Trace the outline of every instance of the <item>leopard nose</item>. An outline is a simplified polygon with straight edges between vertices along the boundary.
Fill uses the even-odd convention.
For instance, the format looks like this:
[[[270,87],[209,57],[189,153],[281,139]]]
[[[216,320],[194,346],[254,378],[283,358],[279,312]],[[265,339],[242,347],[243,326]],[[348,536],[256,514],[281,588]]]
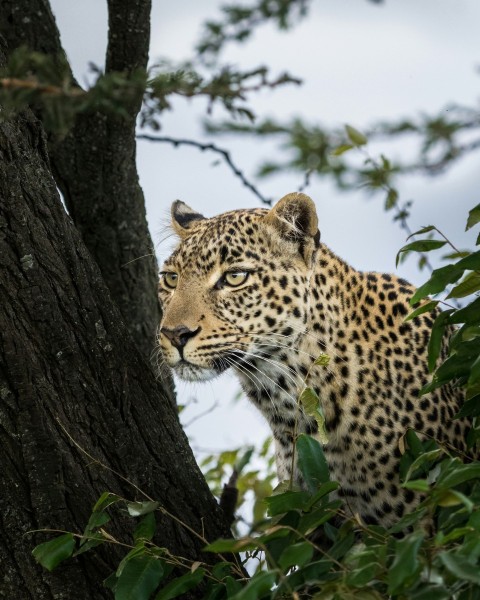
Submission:
[[[172,345],[178,349],[181,349],[187,344],[188,340],[192,338],[198,334],[201,328],[199,327],[195,330],[191,330],[184,326],[180,326],[173,329],[161,328],[161,333],[165,335],[170,341]]]

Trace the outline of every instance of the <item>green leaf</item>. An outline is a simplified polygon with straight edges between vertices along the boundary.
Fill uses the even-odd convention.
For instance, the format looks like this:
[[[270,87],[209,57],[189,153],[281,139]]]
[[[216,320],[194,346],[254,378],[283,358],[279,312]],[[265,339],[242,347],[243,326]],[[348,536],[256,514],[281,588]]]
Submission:
[[[314,506],[322,499],[326,496],[340,487],[339,482],[329,481],[321,484],[319,490],[310,498],[308,502],[303,508],[304,511],[308,511]]]
[[[346,580],[347,584],[353,587],[362,587],[368,584],[373,580],[378,569],[378,564],[374,563],[370,563],[359,568],[353,570],[347,575]],[[358,593],[355,593],[355,598],[359,598]]]
[[[413,592],[409,592],[408,600],[451,600],[452,596],[450,591],[443,586],[436,584],[428,583],[424,583],[418,588]]]
[[[475,225],[479,222],[480,222],[480,204],[479,204],[469,211],[469,214],[466,227],[466,231]]]
[[[105,510],[106,507],[99,512],[93,512],[90,517],[80,542],[80,546],[83,546],[84,544],[88,544],[90,549],[105,540],[101,534],[100,537],[96,536],[96,540],[92,540],[91,538],[97,528],[101,527],[110,521],[110,516],[106,513],[102,511]],[[86,547],[83,551],[87,551]],[[78,552],[78,554],[82,552]],[[112,504],[113,502],[109,503]]]
[[[159,507],[160,503],[157,501],[143,501],[139,502],[127,502],[127,509],[130,516],[135,517],[141,516],[149,513],[155,511]]]
[[[396,266],[398,266],[399,260],[402,253],[415,251],[416,252],[426,252],[434,250],[443,247],[447,243],[446,241],[430,239],[426,239],[424,240],[418,240],[410,243],[406,245],[399,250],[397,254],[396,261]]]
[[[103,586],[110,590],[114,592],[115,591],[118,579],[115,572],[112,572],[103,582]]]
[[[476,270],[480,269],[480,251],[472,253],[458,261],[455,266],[459,267],[463,270]]]
[[[235,464],[235,469],[239,475],[242,472],[245,467],[250,461],[255,449],[252,445],[246,449],[244,453],[241,457]]]
[[[452,265],[447,265],[433,271],[428,281],[417,289],[415,293],[410,300],[410,305],[415,305],[420,300],[429,295],[436,294],[444,290],[447,285],[456,281],[460,278],[464,270],[457,266],[459,263]]]
[[[480,415],[480,395],[476,395],[464,403],[464,404],[460,410],[454,418],[461,418],[465,416],[470,416],[472,417]]]
[[[287,491],[287,492],[265,498],[265,502],[267,505],[270,516],[274,516],[280,514],[285,513],[291,510],[301,510],[309,499],[311,495],[307,492],[301,491],[296,492],[294,491]]]
[[[77,550],[73,553],[74,557],[78,556],[107,541],[107,538],[100,532],[90,532],[87,538],[82,538],[81,544]]]
[[[432,382],[428,384],[420,391],[420,395],[430,392],[447,382],[453,380],[464,379],[465,384],[470,373],[470,368],[477,358],[480,352],[480,339],[465,341],[456,346],[456,352],[450,355],[438,368],[434,374]]]
[[[354,146],[350,144],[343,144],[337,147],[331,152],[332,156],[339,156],[352,149]]]
[[[121,576],[123,570],[130,560],[136,557],[143,556],[146,554],[146,550],[145,546],[143,542],[140,542],[126,554],[120,562],[117,568],[116,573],[117,578]]]
[[[480,462],[476,462],[469,464],[462,464],[456,461],[455,462],[456,466],[441,476],[437,483],[438,487],[447,488],[454,487],[469,480],[480,478]]]
[[[146,540],[151,541],[155,533],[156,527],[156,522],[155,513],[151,512],[144,516],[140,521],[134,531],[133,536],[135,543],[141,540]]]
[[[470,367],[470,373],[468,381],[468,386],[472,386],[478,382],[480,381],[480,354],[478,357],[473,363]]]
[[[222,554],[221,553],[231,552],[234,553],[243,551],[254,550],[258,548],[259,542],[254,538],[248,537],[237,539],[219,539],[206,546],[204,550],[210,552]]]
[[[455,490],[448,489],[450,490],[443,490],[439,491],[436,495],[436,502],[438,506],[445,507],[449,507],[456,506],[460,504],[463,504],[469,513],[473,508],[473,504],[465,495]]]
[[[409,448],[415,459],[423,453],[423,445],[414,429],[408,428],[405,434],[405,438]]]
[[[327,462],[321,446],[319,442],[311,436],[304,434],[299,435],[296,443],[296,447],[298,455],[298,466],[302,474],[308,488],[312,493],[316,491],[322,483],[329,481],[329,472]]]
[[[221,580],[223,579],[232,572],[232,566],[235,566],[231,563],[226,561],[222,561],[215,564],[212,569],[212,575],[217,579]]]
[[[330,357],[328,354],[322,353],[315,359],[314,364],[314,365],[323,366],[328,366],[328,365],[330,361]]]
[[[355,542],[355,535],[354,531],[351,531],[343,537],[336,541],[332,547],[328,551],[328,557],[337,560],[341,559],[348,552]]]
[[[389,210],[396,206],[398,199],[398,193],[396,189],[390,188],[387,194],[387,196],[385,202],[385,210]]]
[[[478,567],[468,562],[468,558],[463,555],[451,552],[443,552],[438,555],[441,561],[449,572],[451,573],[461,581],[470,581],[480,586],[480,571]]]
[[[430,450],[430,452],[424,452],[417,457],[410,466],[405,477],[405,481],[408,481],[414,472],[421,467],[423,467],[428,463],[434,462],[443,454],[443,450],[440,447],[434,450]]]
[[[246,587],[229,599],[232,600],[257,600],[270,591],[276,580],[276,576],[274,572],[257,572],[250,580]]]
[[[45,568],[50,571],[51,571],[63,561],[72,556],[75,546],[74,534],[68,533],[38,545],[33,549],[32,554],[37,562],[38,562]]]
[[[415,526],[418,528],[427,511],[425,507],[415,509],[412,513],[408,513],[388,529],[388,533],[395,534],[401,532],[405,532],[406,529]]]
[[[460,298],[465,297],[472,294],[480,289],[480,273],[474,272],[469,272],[465,277],[459,284],[452,288],[452,289],[446,298]]]
[[[115,494],[108,492],[104,492],[100,497],[94,506],[92,510],[93,513],[98,512],[102,512],[111,505],[123,499]]]
[[[455,529],[445,536],[442,531],[438,531],[435,537],[435,543],[437,546],[441,546],[445,545],[450,542],[462,538],[466,535],[472,533],[472,527],[466,526],[468,527],[463,527]]]
[[[297,530],[306,535],[308,535],[335,516],[337,510],[333,510],[330,508],[322,507],[306,513],[302,516],[297,526]]]
[[[198,568],[193,573],[191,572],[185,574],[173,580],[166,586],[155,596],[155,600],[169,600],[177,597],[198,585],[205,575],[205,570],[202,568]]]
[[[162,578],[164,571],[162,563],[159,559],[145,554],[141,556],[137,556],[128,561],[121,573],[118,579],[115,591],[115,600],[149,600],[150,596],[157,588]]]
[[[428,492],[430,488],[430,487],[428,483],[425,479],[415,479],[417,480],[413,480],[405,482],[402,487],[406,488],[404,489],[409,489],[422,492]]]
[[[313,555],[313,547],[311,543],[304,541],[286,547],[282,553],[278,561],[279,566],[285,571],[294,566],[302,566],[309,562]]]
[[[428,367],[430,372],[434,372],[442,347],[443,339],[450,315],[455,311],[452,310],[448,310],[438,314],[434,322],[431,332],[428,347]]]
[[[305,414],[314,418],[317,422],[318,430],[316,435],[322,444],[326,444],[328,441],[328,436],[323,411],[321,407],[320,400],[313,388],[306,387],[302,392],[299,398],[299,402],[302,407]],[[316,361],[327,355],[322,355],[317,358],[314,364],[316,364]]]
[[[438,228],[434,227],[436,226],[430,225],[428,226],[422,227],[421,229],[414,232],[408,236],[407,240],[417,235],[422,235]]]
[[[366,144],[368,140],[366,136],[362,133],[353,127],[347,124],[345,128],[347,135],[351,142],[356,146],[361,146]]]
[[[480,320],[480,297],[463,308],[455,311],[452,315],[450,319],[450,323],[457,324],[463,323],[468,324],[478,324]]]
[[[422,314],[433,311],[437,307],[438,303],[437,301],[430,301],[423,304],[409,314],[404,320],[405,322],[409,321]]]
[[[418,553],[424,538],[424,531],[416,531],[403,539],[395,541],[395,557],[392,566],[390,567],[388,580],[389,584],[388,590],[391,595],[395,594],[415,579],[417,573],[420,567],[418,559]]]

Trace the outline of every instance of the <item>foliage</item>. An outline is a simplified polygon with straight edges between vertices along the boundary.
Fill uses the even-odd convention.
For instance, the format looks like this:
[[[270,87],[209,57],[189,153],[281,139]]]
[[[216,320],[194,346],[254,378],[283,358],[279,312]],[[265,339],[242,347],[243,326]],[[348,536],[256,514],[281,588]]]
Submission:
[[[444,266],[433,271],[428,281],[419,288],[411,299],[411,305],[418,307],[410,317],[416,318],[420,314],[435,307],[439,301],[448,306],[448,310],[438,314],[433,324],[429,347],[429,369],[434,372],[432,380],[420,393],[425,394],[443,385],[450,384],[464,388],[466,393],[466,402],[461,411],[460,416],[480,416],[480,296],[480,250],[460,252],[435,226],[428,226],[413,234],[418,235],[435,231],[444,239],[420,239],[403,247],[398,253],[404,254],[416,251],[431,251],[449,244],[453,251],[449,256],[451,262]],[[450,341],[448,357],[437,367],[441,352],[444,333],[451,325],[456,327]],[[480,221],[480,203],[470,211],[466,228],[468,230]],[[443,294],[446,299],[424,302],[426,296]],[[450,299],[462,299],[464,305],[459,308],[449,303]],[[475,245],[480,247],[480,233]],[[474,433],[471,442],[475,441]]]
[[[342,191],[362,187],[371,191],[382,191],[387,186],[395,189],[395,181],[400,174],[416,173],[434,175],[442,173],[461,158],[480,148],[480,114],[477,106],[468,107],[450,103],[434,114],[402,119],[397,122],[378,122],[368,127],[365,137],[371,142],[408,136],[418,139],[419,145],[418,155],[413,160],[392,162],[383,158],[375,165],[367,158],[362,165],[357,158],[345,153],[353,147],[362,145],[351,139],[348,130],[333,128],[317,123],[308,123],[299,116],[285,123],[270,118],[254,123],[240,123],[236,121],[226,121],[219,123],[208,121],[204,125],[209,134],[235,134],[277,139],[286,156],[285,160],[266,161],[259,167],[258,174],[261,178],[294,170],[306,175],[306,186],[313,175],[330,178]],[[385,210],[391,209],[397,199],[394,194],[385,200]]]
[[[258,27],[272,21],[281,30],[286,30],[290,28],[297,22],[308,15],[308,10],[312,0],[257,0],[251,4],[240,3],[229,3],[221,6],[221,18],[214,20],[205,21],[203,34],[196,48],[197,52],[207,61],[216,59],[227,43],[232,42],[242,43],[249,39]],[[369,0],[374,3],[380,4],[383,0]]]
[[[160,62],[149,71],[139,69],[131,73],[120,73],[116,72],[102,73],[95,65],[90,66],[95,79],[88,89],[82,89],[73,78],[68,62],[62,57],[51,57],[22,47],[12,52],[6,66],[0,70],[0,100],[3,120],[31,105],[41,110],[43,124],[47,130],[63,135],[71,128],[78,113],[95,111],[116,113],[121,117],[128,115],[128,107],[133,103],[144,102],[139,117],[140,125],[150,127],[156,130],[160,128],[159,117],[163,111],[171,108],[171,98],[175,96],[188,97],[204,97],[208,99],[208,113],[218,103],[233,116],[241,116],[253,120],[253,113],[246,103],[246,96],[265,87],[274,88],[287,83],[301,83],[286,72],[271,80],[267,67],[261,67],[245,72],[241,72],[229,66],[224,66],[211,75],[202,73],[193,63],[174,65],[167,61]]]
[[[174,598],[199,585],[204,599],[299,598],[304,591],[318,600],[354,598],[377,599],[384,597],[401,598],[457,597],[461,600],[480,597],[480,463],[462,464],[460,460],[447,454],[432,441],[422,443],[411,429],[404,440],[403,468],[406,472],[406,487],[425,492],[425,499],[417,509],[388,530],[375,526],[366,526],[358,519],[346,518],[341,501],[333,496],[339,484],[329,481],[321,445],[310,436],[300,435],[297,444],[299,464],[308,490],[290,489],[276,493],[265,499],[268,516],[256,530],[241,538],[218,540],[206,545],[206,551],[215,555],[217,562],[190,561],[174,556],[152,541],[155,530],[155,512],[161,510],[157,503],[133,503],[106,493],[98,501],[83,535],[64,534],[40,545],[33,551],[37,560],[48,569],[58,564],[58,547],[65,547],[60,560],[84,551],[89,544],[118,543],[105,529],[113,506],[121,504],[140,521],[133,532],[129,551],[105,583],[113,592],[116,599],[133,598],[141,600]],[[432,518],[436,520],[437,533],[429,537],[425,529]],[[257,565],[252,577],[246,578],[242,566]],[[242,558],[230,560],[224,554],[242,553]],[[337,517],[345,519],[342,524]]]
[[[197,46],[198,53],[211,59],[217,56],[226,43],[230,41],[245,42],[259,25],[271,20],[281,29],[286,29],[290,27],[296,14],[297,18],[305,17],[310,0],[257,0],[255,4],[246,5],[234,4],[222,5],[221,10],[223,19],[206,21],[204,25],[204,34]]]

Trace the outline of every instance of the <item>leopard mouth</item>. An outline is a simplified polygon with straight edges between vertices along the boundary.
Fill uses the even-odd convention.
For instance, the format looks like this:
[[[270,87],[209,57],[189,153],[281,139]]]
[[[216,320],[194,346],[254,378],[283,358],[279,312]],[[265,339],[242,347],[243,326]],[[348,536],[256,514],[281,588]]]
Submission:
[[[198,366],[183,359],[173,367],[173,369],[176,375],[181,379],[192,382],[203,381],[207,381],[213,379],[219,375],[221,371],[219,371],[214,367],[211,368]]]

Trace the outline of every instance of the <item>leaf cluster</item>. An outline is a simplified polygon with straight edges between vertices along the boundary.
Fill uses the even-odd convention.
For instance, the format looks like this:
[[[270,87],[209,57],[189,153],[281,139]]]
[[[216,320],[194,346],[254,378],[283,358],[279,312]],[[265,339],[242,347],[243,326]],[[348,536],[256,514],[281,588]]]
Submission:
[[[428,348],[428,361],[430,370],[433,374],[432,381],[424,387],[421,393],[425,394],[443,385],[453,385],[465,389],[466,401],[460,412],[460,416],[480,416],[480,250],[472,251],[459,251],[435,226],[427,226],[412,235],[430,234],[434,230],[444,239],[434,238],[418,239],[401,248],[397,257],[413,252],[429,252],[450,245],[453,251],[449,256],[448,264],[432,271],[430,278],[419,288],[411,299],[411,304],[416,308],[406,319],[417,319],[421,314],[434,311],[439,303],[438,296],[443,294],[445,298],[444,302],[448,304],[450,299],[459,300],[463,303],[459,306],[453,306],[442,312],[436,312]],[[470,210],[466,230],[480,223],[480,204]],[[453,327],[453,333],[450,337],[448,352],[444,347],[444,333]],[[476,247],[480,246],[480,233],[476,241]],[[476,434],[472,433],[472,444]],[[436,299],[430,300],[431,294]]]
[[[297,441],[298,464],[307,489],[281,489],[264,499],[269,515],[257,530],[237,539],[223,539],[207,544],[205,550],[218,560],[212,564],[184,561],[151,542],[156,529],[155,512],[161,509],[157,502],[128,502],[105,492],[95,506],[83,536],[66,533],[36,547],[32,553],[45,568],[53,569],[64,560],[102,543],[115,542],[105,529],[111,517],[107,513],[114,504],[124,503],[130,515],[139,521],[133,532],[132,546],[115,571],[105,582],[117,600],[128,598],[164,600],[177,597],[202,585],[196,593],[206,600],[225,599],[244,600],[298,598],[304,593],[318,600],[338,600],[348,598],[380,599],[388,596],[393,599],[456,598],[460,600],[480,598],[480,463],[462,464],[459,459],[448,455],[432,441],[422,442],[411,429],[402,441],[402,469],[405,475],[405,487],[422,491],[426,498],[415,511],[407,515],[388,530],[378,526],[367,526],[358,518],[349,517],[335,494],[338,484],[330,480],[321,445],[312,437],[302,434]],[[240,566],[257,562],[258,567],[250,578],[246,578]],[[428,536],[425,526],[436,521],[436,535]],[[242,558],[232,561],[224,557],[233,553],[242,553]]]
[[[449,104],[437,113],[427,114],[394,122],[378,122],[369,127],[364,141],[393,140],[407,135],[418,139],[419,145],[418,156],[411,162],[396,161],[392,163],[375,165],[368,161],[361,164],[345,152],[360,144],[352,143],[348,130],[328,127],[318,123],[310,123],[299,117],[286,122],[268,119],[252,124],[240,124],[234,121],[225,121],[220,123],[206,122],[205,127],[210,134],[232,133],[278,139],[286,155],[285,160],[265,161],[259,168],[258,175],[262,177],[284,172],[289,170],[331,178],[340,190],[356,189],[360,186],[370,190],[383,189],[386,184],[393,188],[394,179],[397,175],[415,173],[434,175],[444,172],[460,158],[480,148],[480,120],[478,108]]]
[[[250,5],[240,4],[229,4],[221,6],[222,18],[215,20],[209,20],[205,22],[203,35],[197,45],[197,52],[207,59],[214,59],[228,42],[232,41],[243,42],[250,38],[256,27],[271,20],[280,29],[287,29],[292,26],[294,22],[307,15],[310,0],[257,0]]]
[[[254,116],[247,103],[248,94],[266,88],[272,89],[288,83],[300,84],[299,80],[285,73],[271,79],[266,66],[243,72],[229,66],[220,68],[212,74],[204,74],[190,63],[174,65],[166,61],[155,66],[149,71],[138,69],[129,73],[110,72],[104,73],[92,64],[93,83],[86,89],[81,88],[73,78],[66,58],[62,56],[54,57],[31,51],[23,47],[12,53],[6,66],[0,70],[0,103],[3,107],[1,118],[6,119],[30,106],[39,111],[46,130],[64,136],[72,126],[77,115],[82,113],[97,112],[118,115],[121,119],[137,112],[131,108],[142,104],[139,116],[140,125],[158,130],[160,126],[159,118],[162,112],[172,107],[172,97],[196,98],[203,97],[208,100],[209,114],[215,105],[220,105],[233,116],[252,120]]]
[[[87,90],[82,89],[73,79],[68,62],[63,55],[51,56],[31,51],[25,47],[20,47],[11,54],[5,67],[0,70],[0,103],[3,108],[0,119],[5,120],[30,106],[40,113],[45,130],[64,136],[73,125],[77,114],[97,111],[116,114],[121,117],[127,116],[129,106],[141,99],[145,89],[147,78],[145,71],[138,70],[127,76],[116,72],[105,74],[91,64],[94,82]]]

